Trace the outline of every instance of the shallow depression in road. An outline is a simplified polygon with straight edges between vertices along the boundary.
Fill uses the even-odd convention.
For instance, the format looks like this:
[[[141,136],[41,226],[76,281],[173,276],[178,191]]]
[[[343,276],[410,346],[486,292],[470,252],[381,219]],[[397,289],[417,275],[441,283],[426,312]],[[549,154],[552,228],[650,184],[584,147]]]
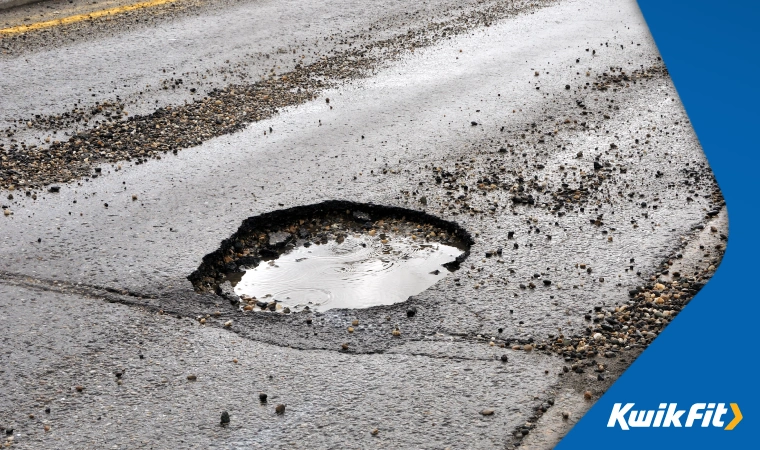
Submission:
[[[344,239],[300,246],[274,260],[269,261],[245,272],[234,287],[236,294],[258,300],[257,310],[275,302],[277,311],[286,307],[296,312],[307,307],[312,310],[322,311],[334,308],[366,308],[371,306],[398,303],[425,290],[450,272],[443,265],[453,261],[465,251],[459,248],[435,242],[423,242],[404,236],[396,237],[384,234],[375,236],[361,235],[348,236]]]

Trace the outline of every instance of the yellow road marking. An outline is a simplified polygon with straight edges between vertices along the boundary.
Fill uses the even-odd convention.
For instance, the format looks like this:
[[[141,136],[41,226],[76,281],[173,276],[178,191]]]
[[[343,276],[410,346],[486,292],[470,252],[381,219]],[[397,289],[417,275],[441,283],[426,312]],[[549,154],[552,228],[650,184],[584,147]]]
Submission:
[[[737,403],[731,403],[730,406],[735,416],[733,420],[725,427],[725,430],[733,430],[736,425],[743,419],[743,417]]]
[[[33,24],[16,26],[8,28],[0,29],[0,35],[7,35],[21,33],[64,25],[70,24],[78,22],[121,13],[175,2],[176,0],[149,0],[149,1],[116,7],[84,14],[80,14],[58,19],[35,23]]]

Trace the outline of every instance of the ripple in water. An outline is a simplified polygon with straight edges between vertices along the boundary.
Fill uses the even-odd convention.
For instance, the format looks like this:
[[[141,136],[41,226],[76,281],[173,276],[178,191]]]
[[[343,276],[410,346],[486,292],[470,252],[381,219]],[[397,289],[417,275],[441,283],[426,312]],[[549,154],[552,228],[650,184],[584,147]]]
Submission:
[[[312,310],[323,311],[334,308],[365,308],[377,305],[386,305],[404,301],[410,296],[421,293],[450,272],[442,265],[454,260],[465,251],[458,248],[441,244],[417,243],[409,238],[399,237],[382,244],[378,239],[365,236],[348,236],[341,244],[334,240],[322,245],[300,246],[270,262],[263,262],[253,269],[247,270],[235,287],[235,293],[269,301],[276,300],[280,304],[296,311],[308,306]]]

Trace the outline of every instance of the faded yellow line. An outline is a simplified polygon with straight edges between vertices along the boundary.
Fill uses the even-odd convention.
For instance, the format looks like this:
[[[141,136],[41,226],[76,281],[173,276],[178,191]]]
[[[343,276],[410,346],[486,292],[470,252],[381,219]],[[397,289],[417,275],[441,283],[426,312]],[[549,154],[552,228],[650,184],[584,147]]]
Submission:
[[[75,15],[63,18],[35,23],[27,25],[22,25],[8,28],[0,29],[0,35],[6,35],[15,34],[70,24],[82,21],[90,20],[134,10],[147,8],[175,2],[176,0],[149,0],[151,1],[142,2],[93,12],[84,14]]]

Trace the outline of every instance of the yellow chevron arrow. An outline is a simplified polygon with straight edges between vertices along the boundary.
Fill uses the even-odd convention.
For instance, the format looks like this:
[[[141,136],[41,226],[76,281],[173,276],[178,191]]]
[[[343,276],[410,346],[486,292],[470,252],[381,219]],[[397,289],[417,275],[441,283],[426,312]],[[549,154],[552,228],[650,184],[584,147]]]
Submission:
[[[725,430],[733,430],[738,423],[743,419],[743,417],[737,403],[731,403],[730,405],[733,412],[735,416],[733,420],[725,427]]]

